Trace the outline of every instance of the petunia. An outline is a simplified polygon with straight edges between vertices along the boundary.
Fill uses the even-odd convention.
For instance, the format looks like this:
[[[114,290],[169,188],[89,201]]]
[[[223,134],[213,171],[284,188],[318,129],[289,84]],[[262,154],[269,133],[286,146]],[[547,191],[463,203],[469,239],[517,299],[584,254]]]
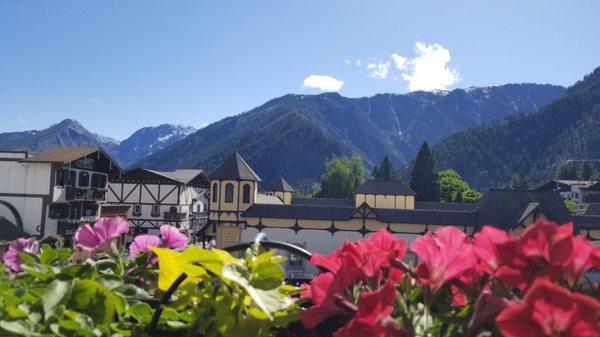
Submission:
[[[540,220],[527,228],[518,240],[511,240],[497,244],[499,262],[500,266],[495,275],[507,285],[519,288],[523,291],[530,287],[534,280],[540,277],[549,279],[553,281],[559,281],[564,278],[565,270],[573,260],[573,224],[560,225]]]
[[[11,242],[8,249],[3,256],[3,260],[4,264],[12,270],[16,272],[21,271],[22,262],[19,256],[19,252],[31,253],[35,253],[39,252],[39,243],[33,238],[19,238]]]
[[[162,225],[160,228],[160,232],[163,239],[163,246],[169,248],[176,249],[185,248],[188,244],[188,239],[186,235],[179,232],[179,231],[176,227],[168,225]]]
[[[135,237],[132,243],[130,244],[129,249],[131,256],[136,256],[141,253],[146,254],[150,254],[151,252],[150,247],[157,247],[161,246],[161,240],[158,236],[146,234],[142,234],[144,235],[139,235]]]
[[[525,296],[522,303],[515,304],[502,311],[496,320],[496,324],[505,337],[519,337],[523,336],[532,337],[560,336],[583,337],[595,337],[600,336],[600,329],[597,315],[600,310],[600,302],[593,298],[579,293],[572,293],[566,289],[545,279],[537,279],[533,284]]]
[[[120,217],[102,217],[92,226],[88,224],[84,224],[78,228],[75,234],[75,243],[85,251],[92,251],[96,249],[101,248],[108,244],[112,239],[128,232],[129,228],[126,220]]]
[[[391,282],[387,282],[382,288],[372,291],[365,291],[360,294],[358,305],[355,315],[346,325],[334,333],[333,337],[384,337],[387,335],[393,335],[394,324],[389,324],[394,320],[390,319],[390,315],[394,310],[392,304],[396,297],[395,283]]]
[[[479,260],[479,265],[480,271],[493,275],[500,265],[500,260],[497,245],[516,240],[515,238],[504,230],[499,229],[489,226],[485,226],[473,236],[473,243],[474,251]]]
[[[413,241],[410,249],[423,261],[416,267],[416,272],[420,282],[425,285],[428,285],[433,293],[437,292],[443,285],[450,281],[457,279],[465,272],[471,269],[475,268],[477,261],[473,252],[473,246],[464,233],[455,227],[447,226],[439,229],[433,234],[429,232]]]
[[[583,273],[594,266],[593,256],[600,251],[600,247],[595,247],[591,242],[580,235],[572,237],[573,251],[573,258],[566,268],[566,279],[570,286],[574,286],[577,282]]]

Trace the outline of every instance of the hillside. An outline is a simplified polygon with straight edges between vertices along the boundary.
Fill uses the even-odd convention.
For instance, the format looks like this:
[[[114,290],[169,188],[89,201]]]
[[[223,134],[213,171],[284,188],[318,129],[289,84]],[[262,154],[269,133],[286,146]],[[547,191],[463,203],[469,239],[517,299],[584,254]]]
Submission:
[[[249,162],[267,183],[283,174],[290,182],[297,184],[303,180],[316,180],[323,173],[324,163],[334,155],[360,153],[369,167],[386,155],[398,164],[406,163],[414,154],[424,139],[433,142],[447,135],[470,126],[486,124],[513,114],[534,111],[564,94],[564,88],[558,86],[531,84],[510,84],[508,85],[454,90],[450,92],[417,92],[404,95],[392,94],[381,94],[371,97],[347,98],[334,93],[315,95],[287,95],[272,100],[248,112],[221,120],[200,130],[181,141],[140,161],[134,165],[166,170],[177,168],[201,167],[208,170],[212,169],[234,150],[238,150]]]
[[[473,127],[452,135],[440,141],[434,148],[439,168],[453,167],[466,179],[482,188],[502,186],[509,182],[515,171],[524,174],[526,178],[535,184],[541,183],[548,178],[550,171],[566,159],[589,158],[600,158],[600,67],[567,90],[564,97],[541,108],[537,113],[510,117],[487,127]]]

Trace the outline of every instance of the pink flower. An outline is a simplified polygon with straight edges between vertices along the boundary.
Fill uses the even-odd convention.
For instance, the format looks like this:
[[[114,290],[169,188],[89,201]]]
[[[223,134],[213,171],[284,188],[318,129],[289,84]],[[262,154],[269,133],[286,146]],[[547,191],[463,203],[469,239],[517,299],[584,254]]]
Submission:
[[[104,217],[95,222],[93,227],[88,224],[84,224],[77,229],[75,236],[75,243],[85,251],[92,251],[106,245],[114,238],[128,232],[129,228],[126,220],[121,217]]]
[[[566,269],[566,278],[569,285],[574,286],[577,282],[583,273],[594,266],[593,256],[598,254],[600,252],[600,248],[594,246],[591,242],[580,235],[572,237],[573,251],[573,259]]]
[[[595,337],[600,336],[598,313],[600,309],[600,302],[593,298],[582,294],[572,293],[566,289],[546,279],[539,278],[535,281],[525,296],[523,302],[511,306],[506,309],[497,317],[496,322],[499,329],[505,337],[519,337],[524,336],[533,337],[560,336],[583,337]]]
[[[18,238],[10,243],[8,250],[3,256],[3,260],[4,264],[14,271],[17,272],[21,271],[22,262],[19,256],[19,252],[34,253],[39,252],[39,243],[33,238]]]
[[[156,247],[161,246],[161,242],[160,238],[154,235],[143,234],[145,235],[139,235],[135,237],[135,238],[129,247],[129,249],[131,256],[136,256],[141,253],[149,254],[152,251],[148,247]]]
[[[481,231],[475,233],[473,239],[474,251],[480,262],[480,271],[493,275],[498,268],[500,263],[500,259],[497,247],[500,244],[515,240],[514,237],[503,230],[488,226],[484,226]]]
[[[163,239],[164,246],[172,249],[176,249],[185,248],[188,244],[188,239],[186,235],[179,232],[179,231],[176,227],[168,225],[162,225],[160,228],[160,232]]]
[[[423,261],[416,267],[416,272],[420,282],[426,286],[427,284],[433,293],[437,292],[446,282],[457,279],[465,272],[476,267],[477,261],[473,252],[473,247],[464,233],[455,227],[447,226],[439,229],[433,234],[429,232],[413,241],[411,249]]]

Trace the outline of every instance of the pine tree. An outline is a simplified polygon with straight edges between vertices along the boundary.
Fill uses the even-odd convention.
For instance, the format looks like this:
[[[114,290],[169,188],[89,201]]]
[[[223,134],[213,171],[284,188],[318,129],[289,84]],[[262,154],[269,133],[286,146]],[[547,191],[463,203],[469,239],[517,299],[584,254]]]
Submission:
[[[581,176],[583,180],[590,180],[594,175],[594,171],[592,167],[586,162],[587,163],[584,163],[581,173]]]
[[[393,164],[387,155],[382,159],[382,160],[379,166],[375,166],[373,170],[372,174],[375,180],[384,181],[391,181],[398,180],[398,174]]]
[[[434,155],[427,142],[423,142],[415,160],[411,174],[410,187],[417,193],[417,200],[422,201],[439,201],[439,190],[437,184],[437,178],[435,170],[435,160]]]

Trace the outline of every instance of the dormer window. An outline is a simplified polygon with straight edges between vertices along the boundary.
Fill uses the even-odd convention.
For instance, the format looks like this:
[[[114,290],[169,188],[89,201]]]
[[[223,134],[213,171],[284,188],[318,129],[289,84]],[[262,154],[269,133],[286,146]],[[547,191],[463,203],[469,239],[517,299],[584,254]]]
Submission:
[[[225,187],[225,203],[233,203],[234,187],[232,183],[228,183]]]

